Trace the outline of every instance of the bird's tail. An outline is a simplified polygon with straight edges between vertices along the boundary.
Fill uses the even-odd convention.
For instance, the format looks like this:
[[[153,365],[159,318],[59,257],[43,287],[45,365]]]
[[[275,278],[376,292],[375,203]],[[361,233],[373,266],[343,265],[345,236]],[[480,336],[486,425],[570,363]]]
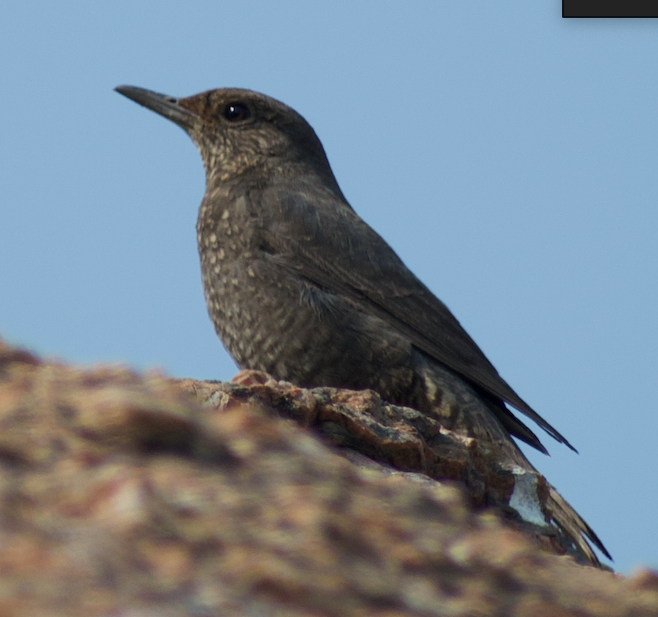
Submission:
[[[450,370],[434,362],[423,361],[421,357],[416,370],[421,377],[424,398],[410,402],[417,408],[435,418],[446,428],[473,438],[492,461],[515,474],[515,488],[508,505],[518,512],[522,519],[540,525],[551,524],[585,561],[596,567],[602,567],[590,542],[607,557],[612,558],[596,534],[591,528],[554,488],[543,480],[538,481],[540,475],[513,440],[510,433],[537,447],[531,438],[539,443],[535,436],[506,409],[503,402],[478,390]],[[530,436],[520,432],[519,426],[524,428]],[[529,504],[533,506],[528,511],[525,506]]]
[[[613,559],[595,532],[556,490],[549,484],[549,494],[545,504],[551,520],[572,543],[579,553],[590,563],[595,566],[600,567],[601,565],[589,542],[598,548],[608,559]]]

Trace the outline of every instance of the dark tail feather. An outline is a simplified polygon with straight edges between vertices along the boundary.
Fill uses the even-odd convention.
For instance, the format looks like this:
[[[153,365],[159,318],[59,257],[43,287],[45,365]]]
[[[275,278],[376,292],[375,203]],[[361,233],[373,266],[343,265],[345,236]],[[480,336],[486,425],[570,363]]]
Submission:
[[[592,529],[562,497],[551,485],[547,505],[550,509],[553,521],[586,559],[594,566],[600,567],[600,562],[589,543],[587,539],[603,553],[609,560],[613,559],[601,541]]]
[[[508,409],[503,401],[492,396],[487,392],[479,389],[478,392],[488,403],[490,409],[508,432],[510,434],[536,449],[544,454],[549,455],[549,453],[540,441],[536,434],[520,420]]]

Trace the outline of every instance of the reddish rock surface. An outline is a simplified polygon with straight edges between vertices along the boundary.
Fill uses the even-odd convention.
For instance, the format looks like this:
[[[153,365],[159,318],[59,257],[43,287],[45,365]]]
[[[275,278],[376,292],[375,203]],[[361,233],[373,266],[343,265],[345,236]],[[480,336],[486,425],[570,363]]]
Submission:
[[[274,382],[259,373],[241,373],[233,384],[169,380],[156,373],[141,375],[120,367],[75,368],[48,362],[0,344],[0,617],[79,616],[364,616],[440,615],[585,616],[658,615],[658,575],[646,570],[629,579],[550,553],[567,549],[556,531],[522,522],[508,506],[515,475],[497,467],[473,442],[450,434],[413,410],[383,404],[374,394],[323,389],[305,390]]]

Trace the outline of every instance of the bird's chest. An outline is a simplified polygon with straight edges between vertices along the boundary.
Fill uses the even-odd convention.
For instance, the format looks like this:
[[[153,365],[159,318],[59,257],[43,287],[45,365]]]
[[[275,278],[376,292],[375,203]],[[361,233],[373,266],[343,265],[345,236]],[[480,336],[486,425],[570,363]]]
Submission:
[[[208,312],[217,333],[234,360],[242,367],[266,370],[271,370],[271,363],[279,352],[281,331],[295,312],[295,293],[268,261],[259,246],[258,231],[249,220],[225,209],[219,216],[199,220],[197,230],[204,293]]]
[[[203,286],[208,312],[217,333],[227,350],[240,367],[266,371],[284,378],[291,374],[290,369],[283,369],[281,363],[296,365],[303,362],[303,350],[297,350],[297,354],[291,354],[289,349],[302,335],[307,344],[318,334],[315,316],[307,311],[301,300],[301,295],[295,284],[272,268],[262,257],[249,251],[241,252],[220,247],[216,250],[202,250],[201,255]]]
[[[248,327],[253,318],[253,303],[248,299],[254,292],[254,247],[251,242],[252,230],[238,217],[230,215],[229,210],[225,210],[216,217],[200,220],[197,229],[197,237],[205,299],[212,320],[222,339],[233,329]]]
[[[279,251],[266,240],[271,237],[258,218],[241,217],[239,213],[214,209],[213,216],[201,216],[198,225],[198,238],[204,290],[208,311],[216,331],[228,351],[240,367],[267,371],[279,378],[303,385],[320,385],[372,387],[371,373],[377,373],[380,359],[390,354],[391,342],[383,341],[374,321],[339,296],[320,288],[301,275],[292,252]]]
[[[278,265],[259,247],[252,230],[226,225],[227,218],[212,230],[199,234],[199,245],[204,293],[209,314],[216,331],[227,350],[240,367],[266,371],[280,378],[302,383],[309,383],[309,376],[317,372],[319,365],[326,363],[326,357],[332,341],[336,342],[336,332],[346,332],[345,328],[336,328],[331,315],[323,316],[310,302],[302,280]]]

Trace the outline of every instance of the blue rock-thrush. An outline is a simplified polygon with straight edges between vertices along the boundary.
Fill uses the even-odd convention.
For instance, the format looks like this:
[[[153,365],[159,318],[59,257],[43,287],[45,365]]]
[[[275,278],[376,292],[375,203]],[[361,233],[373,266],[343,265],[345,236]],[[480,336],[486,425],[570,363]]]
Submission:
[[[189,134],[201,153],[206,173],[206,192],[200,208],[197,231],[204,291],[209,314],[220,339],[240,368],[257,369],[304,387],[326,386],[374,390],[391,403],[410,406],[440,421],[442,425],[497,448],[506,464],[535,471],[510,435],[546,452],[536,435],[505,407],[507,403],[536,422],[555,439],[573,449],[566,439],[522,400],[503,379],[445,305],[406,267],[389,245],[358,216],[342,195],[319,139],[310,125],[295,110],[265,95],[242,89],[219,89],[179,99],[136,87],[120,86],[116,91],[178,124]],[[551,486],[548,501],[553,520],[588,562],[599,563],[586,538],[609,557],[606,549],[588,525]]]

